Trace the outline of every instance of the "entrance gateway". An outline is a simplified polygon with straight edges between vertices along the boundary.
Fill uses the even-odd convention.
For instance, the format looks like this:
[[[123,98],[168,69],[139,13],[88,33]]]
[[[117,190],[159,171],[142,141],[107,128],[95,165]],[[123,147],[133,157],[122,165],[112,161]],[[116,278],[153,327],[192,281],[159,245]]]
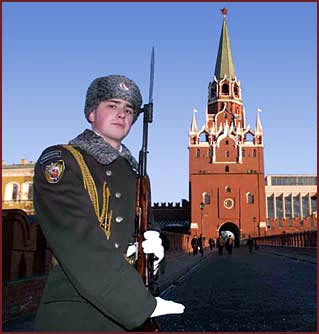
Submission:
[[[234,242],[235,247],[239,247],[240,245],[240,231],[238,227],[235,223],[230,222],[226,222],[220,226],[218,232],[220,236],[222,236],[222,232],[227,231],[231,232],[234,236],[235,239]]]

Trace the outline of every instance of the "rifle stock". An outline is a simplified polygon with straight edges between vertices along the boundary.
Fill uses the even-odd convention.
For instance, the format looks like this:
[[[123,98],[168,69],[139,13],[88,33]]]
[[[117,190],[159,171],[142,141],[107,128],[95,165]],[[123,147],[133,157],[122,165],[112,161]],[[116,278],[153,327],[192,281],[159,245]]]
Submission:
[[[148,176],[138,177],[137,183],[136,206],[136,226],[137,228],[136,239],[138,243],[138,257],[135,264],[137,270],[141,276],[144,283],[147,289],[151,289],[150,283],[153,278],[153,257],[150,255],[144,254],[142,247],[143,235],[149,228],[151,224],[149,213],[151,200],[150,185],[150,181]],[[148,318],[142,326],[137,329],[145,332],[152,332],[159,331],[159,327],[156,321],[152,318]]]

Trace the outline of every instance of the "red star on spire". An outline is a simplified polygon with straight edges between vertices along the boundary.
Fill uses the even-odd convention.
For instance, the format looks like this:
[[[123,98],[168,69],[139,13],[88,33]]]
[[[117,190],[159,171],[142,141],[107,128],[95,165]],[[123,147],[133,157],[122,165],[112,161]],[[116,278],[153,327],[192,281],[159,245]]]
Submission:
[[[228,11],[229,10],[225,7],[222,9],[220,9],[221,13],[225,16],[224,17],[227,15]]]

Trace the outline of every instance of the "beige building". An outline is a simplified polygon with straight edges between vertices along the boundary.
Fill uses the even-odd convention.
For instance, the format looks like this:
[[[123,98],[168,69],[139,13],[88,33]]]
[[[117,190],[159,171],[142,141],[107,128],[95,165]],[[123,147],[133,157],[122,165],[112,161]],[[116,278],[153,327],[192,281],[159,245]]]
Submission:
[[[28,215],[34,214],[33,201],[33,187],[34,165],[32,161],[28,162],[24,159],[22,159],[20,164],[14,164],[6,165],[2,160],[2,209],[21,209],[25,211]]]
[[[267,218],[271,219],[274,218],[293,218],[300,217],[301,219],[313,215],[317,215],[317,175],[268,175],[265,180],[266,200],[266,204]]]

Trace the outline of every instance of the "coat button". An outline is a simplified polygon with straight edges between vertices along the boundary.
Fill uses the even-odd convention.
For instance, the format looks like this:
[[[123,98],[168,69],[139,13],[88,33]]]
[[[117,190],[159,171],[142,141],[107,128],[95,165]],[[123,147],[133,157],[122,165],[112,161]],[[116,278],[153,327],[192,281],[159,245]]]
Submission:
[[[117,223],[121,223],[123,221],[123,217],[119,216],[118,215],[115,219],[115,220]]]
[[[115,196],[117,199],[121,198],[122,194],[120,192],[116,192],[115,195]]]
[[[112,175],[112,171],[111,170],[107,170],[106,173],[107,176],[111,176]]]

